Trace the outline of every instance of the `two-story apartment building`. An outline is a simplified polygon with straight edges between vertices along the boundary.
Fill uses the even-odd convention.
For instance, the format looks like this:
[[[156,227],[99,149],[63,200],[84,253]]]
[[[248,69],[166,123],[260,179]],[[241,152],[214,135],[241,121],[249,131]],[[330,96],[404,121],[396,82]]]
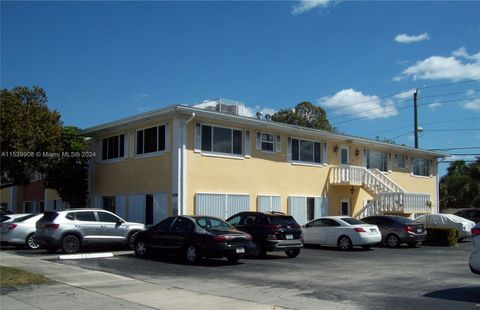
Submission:
[[[359,217],[370,214],[391,213],[412,216],[421,213],[438,212],[438,192],[437,159],[445,154],[351,136],[242,116],[243,105],[219,100],[192,107],[180,105],[171,106],[85,129],[80,134],[90,137],[96,156],[91,165],[90,205],[111,210],[131,221],[154,223],[171,214],[207,214],[224,218],[242,210],[276,210],[291,214],[301,223],[323,215],[348,215]]]

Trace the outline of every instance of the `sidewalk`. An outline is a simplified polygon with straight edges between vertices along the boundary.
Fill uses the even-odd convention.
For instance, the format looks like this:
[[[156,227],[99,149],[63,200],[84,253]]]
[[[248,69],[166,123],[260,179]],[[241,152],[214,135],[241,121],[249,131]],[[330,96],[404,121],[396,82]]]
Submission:
[[[32,309],[99,309],[103,310],[118,309],[234,309],[279,309],[281,307],[232,298],[205,294],[177,288],[148,283],[133,279],[103,272],[88,270],[47,261],[34,257],[26,257],[2,251],[0,255],[0,265],[9,266],[48,277],[58,282],[50,285],[31,286],[2,289],[0,300],[0,308],[9,310]]]

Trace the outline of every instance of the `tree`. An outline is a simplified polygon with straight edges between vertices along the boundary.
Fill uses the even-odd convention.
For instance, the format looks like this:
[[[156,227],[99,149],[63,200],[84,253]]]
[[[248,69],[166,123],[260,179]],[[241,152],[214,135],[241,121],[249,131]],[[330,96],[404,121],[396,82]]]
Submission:
[[[3,187],[28,184],[30,175],[42,168],[48,160],[44,153],[55,153],[60,151],[60,145],[62,128],[60,118],[60,114],[56,111],[50,111],[47,106],[47,98],[43,89],[35,86],[31,88],[25,87],[16,87],[11,90],[4,89],[0,90],[0,140],[1,162],[1,183]]]
[[[316,106],[310,102],[302,102],[297,104],[294,109],[282,109],[271,116],[273,121],[296,125],[306,127],[329,131],[334,131],[335,129],[330,123],[327,118],[325,110],[319,106]]]
[[[440,206],[442,209],[447,208],[461,208],[480,207],[480,156],[474,163],[468,164],[461,160],[453,162],[448,169],[448,173],[440,180]]]
[[[78,128],[69,126],[65,126],[62,131],[62,138],[61,145],[62,151],[58,157],[53,157],[43,171],[45,177],[44,182],[46,188],[55,189],[63,201],[67,202],[73,207],[84,207],[86,204],[86,198],[88,194],[88,167],[90,158],[84,154],[88,150],[88,146],[84,138],[78,136]]]

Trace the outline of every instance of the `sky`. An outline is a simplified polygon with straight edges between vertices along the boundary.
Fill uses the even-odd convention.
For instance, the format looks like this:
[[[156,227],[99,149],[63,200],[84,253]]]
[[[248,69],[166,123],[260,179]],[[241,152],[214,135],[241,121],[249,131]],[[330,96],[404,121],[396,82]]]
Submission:
[[[419,147],[425,149],[439,149],[454,155],[445,161],[458,159],[473,160],[480,150],[480,2],[388,1],[321,1],[231,1],[63,2],[1,2],[1,45],[0,80],[1,88],[38,85],[47,91],[49,107],[61,113],[64,124],[85,128],[174,104],[194,105],[208,99],[226,98],[243,102],[252,117],[258,111],[271,114],[282,108],[293,108],[298,102],[309,101],[324,108],[331,123],[342,133],[374,139],[387,139],[413,147],[413,92],[418,88]],[[445,173],[448,162],[441,165],[441,173]]]

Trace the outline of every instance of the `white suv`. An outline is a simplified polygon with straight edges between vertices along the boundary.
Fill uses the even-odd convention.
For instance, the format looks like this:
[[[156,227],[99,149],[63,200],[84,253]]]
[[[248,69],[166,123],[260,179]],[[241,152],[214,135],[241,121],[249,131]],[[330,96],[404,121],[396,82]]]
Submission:
[[[480,222],[476,224],[476,226],[472,229],[473,247],[474,247],[470,256],[469,261],[469,265],[472,272],[480,275]]]
[[[54,252],[60,248],[64,253],[77,253],[83,245],[93,245],[128,244],[132,249],[136,233],[145,229],[144,224],[127,222],[111,212],[101,209],[84,208],[86,209],[73,209],[61,211],[46,211],[43,216],[36,224],[36,233],[35,238],[37,242],[49,251]]]

